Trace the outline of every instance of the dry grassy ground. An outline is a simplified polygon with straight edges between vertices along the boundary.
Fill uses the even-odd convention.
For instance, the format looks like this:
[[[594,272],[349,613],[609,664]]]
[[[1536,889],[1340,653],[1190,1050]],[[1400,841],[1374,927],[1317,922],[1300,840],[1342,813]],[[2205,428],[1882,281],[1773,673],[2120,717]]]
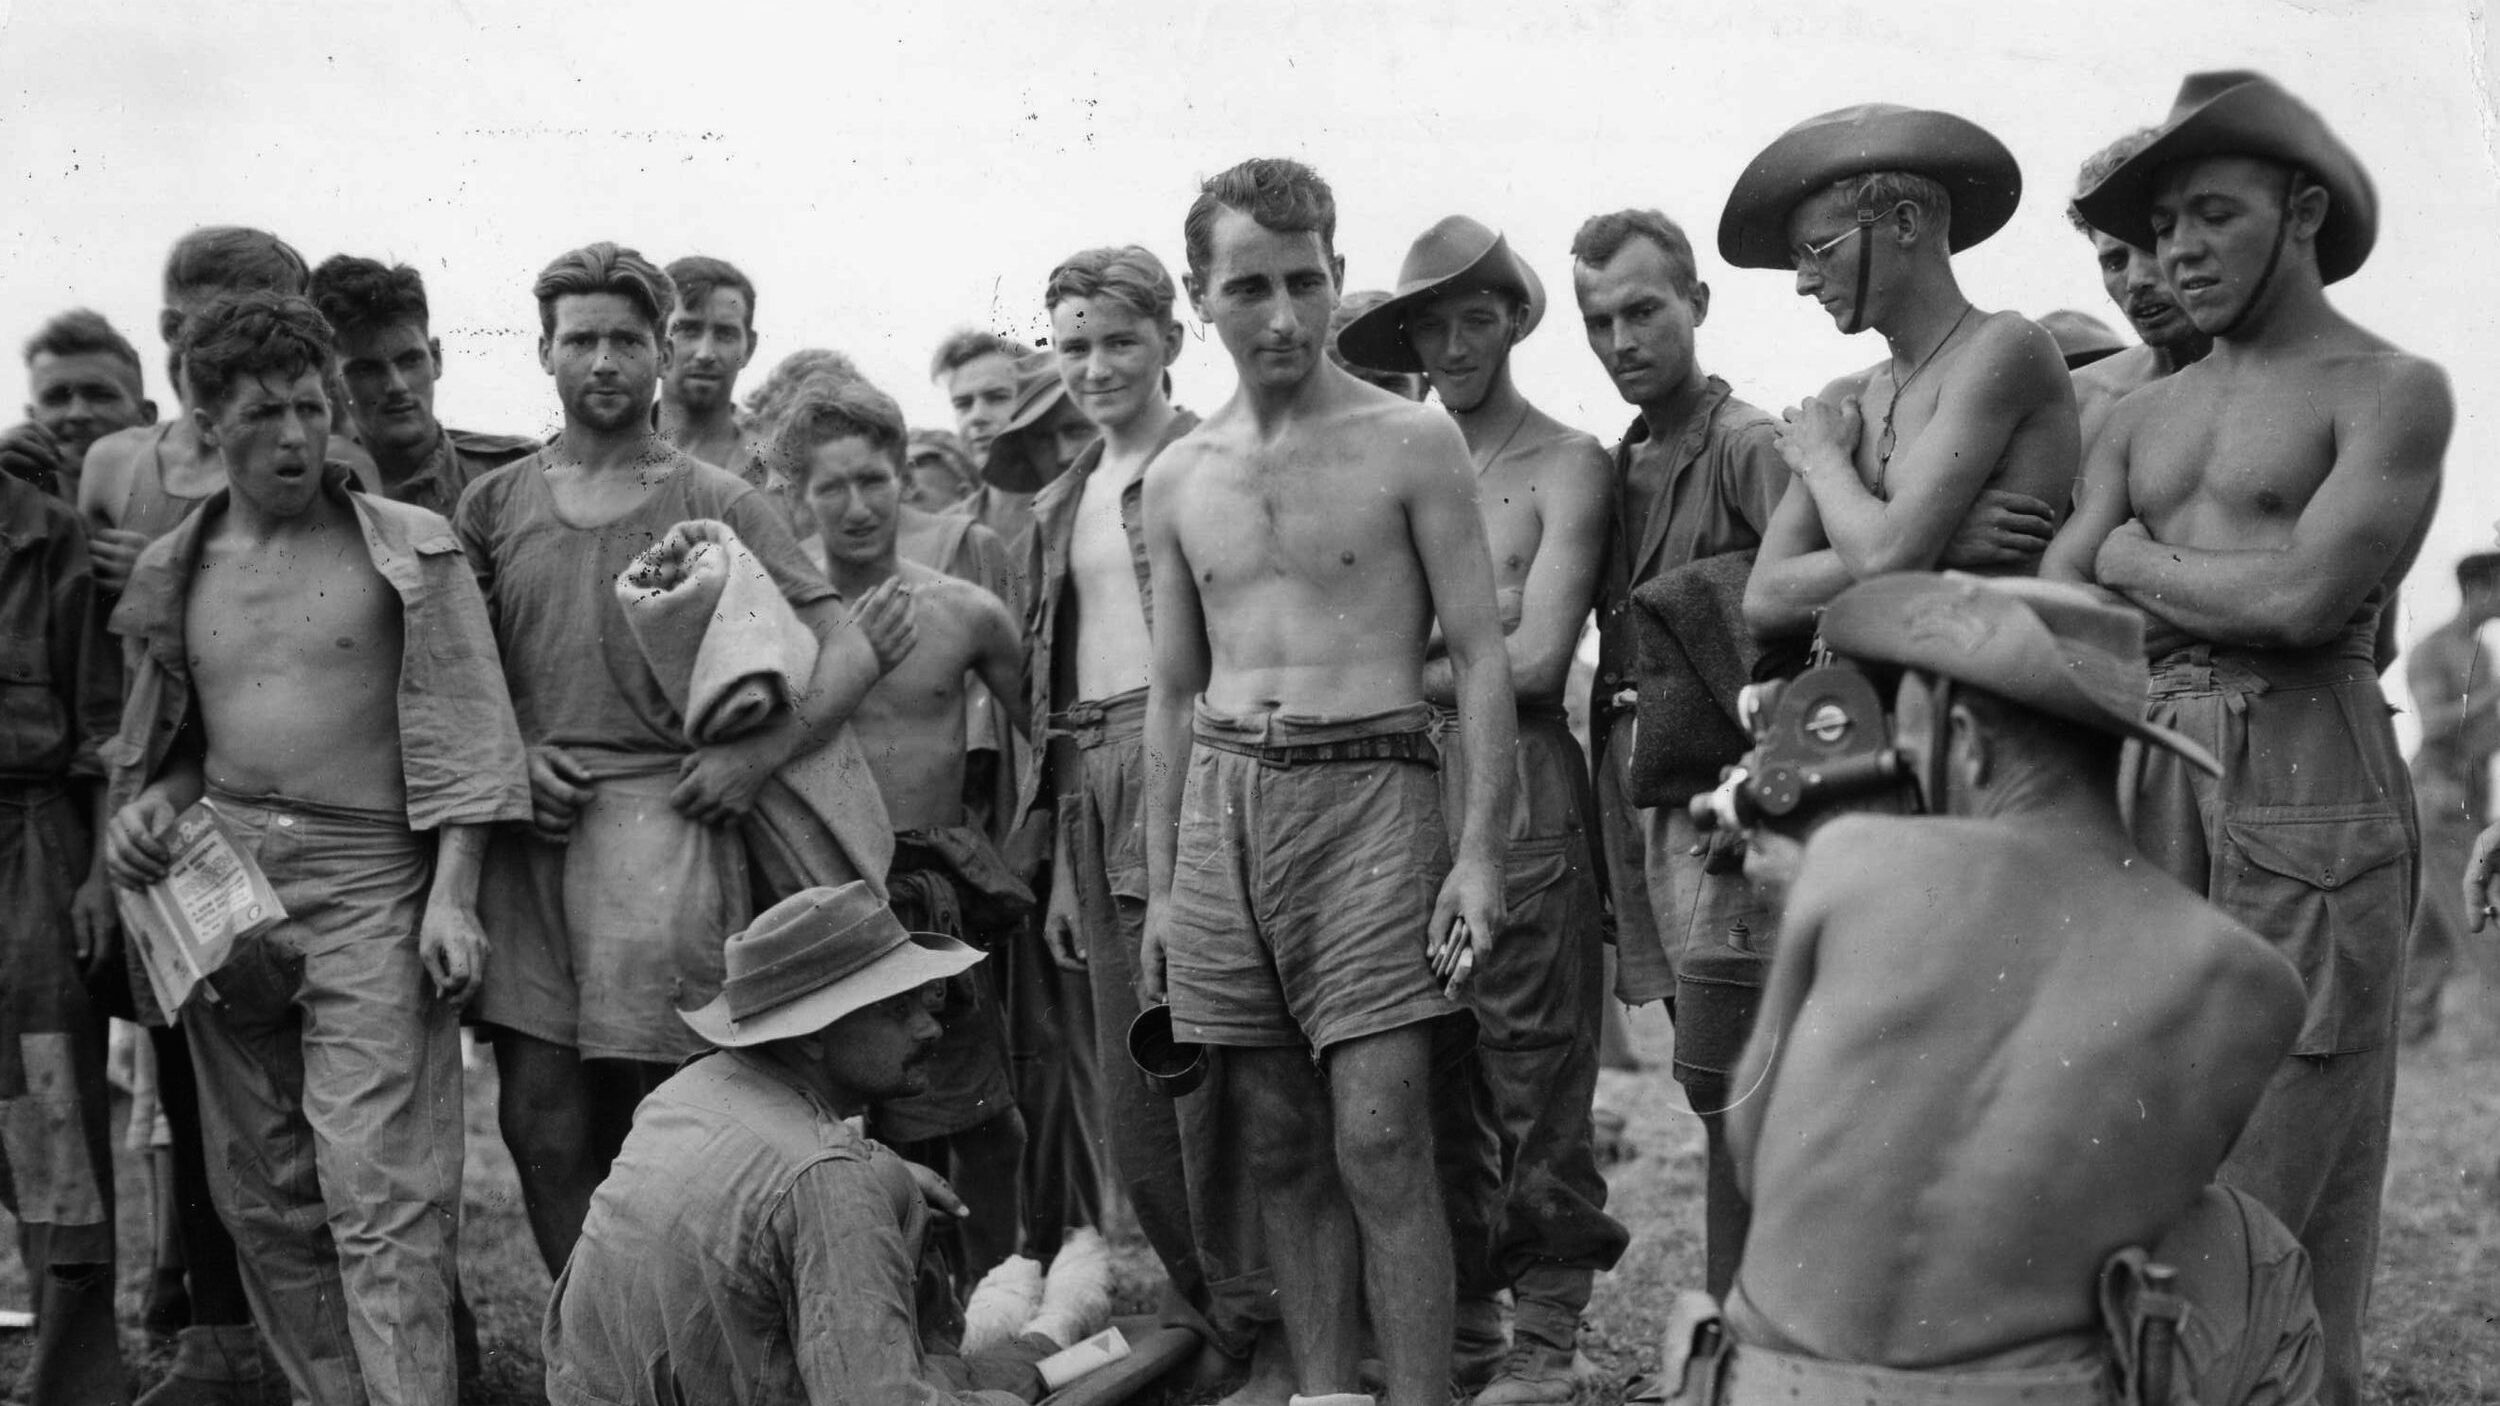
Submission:
[[[2372,1319],[2372,1399],[2400,1406],[2500,1402],[2500,1048],[2500,1027],[2482,981],[2467,977],[2450,989],[2446,1029],[2429,1044],[2408,1053],[2400,1078],[2379,1285]],[[1635,1243],[1615,1274],[1601,1282],[1588,1318],[1590,1356],[1617,1381],[1653,1360],[1659,1316],[1672,1291],[1699,1282],[1700,1133],[1671,1081],[1653,1072],[1607,1075],[1600,1100],[1626,1114],[1638,1156],[1613,1170],[1614,1210],[1636,1229]],[[472,1399],[481,1406],[538,1404],[538,1317],[548,1286],[519,1213],[511,1167],[494,1129],[491,1074],[472,1075],[463,1271],[488,1350],[484,1379]],[[148,1264],[143,1168],[126,1156],[120,1171],[123,1206],[133,1209],[123,1231],[125,1318],[134,1322]],[[169,1352],[132,1328],[124,1340],[142,1385],[163,1372]],[[26,1352],[23,1334],[0,1334],[0,1391],[13,1384]],[[1665,1024],[1652,1015],[1634,1021],[1636,1040],[1657,1068],[1665,1051]],[[24,1285],[12,1257],[0,1255],[0,1307],[24,1305]],[[1133,1244],[1127,1252],[1133,1308],[1148,1257]]]

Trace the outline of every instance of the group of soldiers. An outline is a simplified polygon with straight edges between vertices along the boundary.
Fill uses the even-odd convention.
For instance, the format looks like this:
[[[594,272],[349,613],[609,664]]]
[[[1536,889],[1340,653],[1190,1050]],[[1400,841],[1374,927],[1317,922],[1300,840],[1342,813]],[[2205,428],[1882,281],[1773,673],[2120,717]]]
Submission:
[[[1532,261],[1463,214],[1421,232],[1388,293],[1344,294],[1331,189],[1299,162],[1253,159],[1206,180],[1183,221],[1184,279],[1136,244],[1075,253],[1042,289],[1047,345],[963,332],[931,364],[957,424],[924,432],[836,350],[794,352],[738,402],[758,341],[757,288],[730,263],[590,244],[550,262],[532,290],[563,429],[544,441],[446,429],[433,410],[444,361],[417,272],[346,254],[314,267],[261,230],[194,230],[168,259],[162,325],[181,414],[158,422],[134,349],[92,313],[59,318],[29,345],[30,421],[0,439],[8,883],[0,1170],[37,1294],[32,1401],[121,1402],[103,1018],[150,1027],[180,1344],[149,1404],[239,1400],[273,1364],[304,1401],[453,1401],[473,1336],[457,1273],[464,1019],[494,1049],[501,1129],[555,1294],[544,1327],[553,1402],[1033,1400],[1054,1333],[959,1355],[961,1297],[999,1263],[1133,1217],[1166,1277],[1160,1312],[1206,1343],[1187,1380],[1234,1403],[1561,1403],[1590,1386],[1580,1318],[1631,1232],[1608,1213],[1590,1126],[1607,992],[1672,1012],[1674,1072],[1705,1131],[1705,1293],[1679,1299],[1644,1400],[2357,1402],[2421,824],[2380,691],[2398,589],[2431,521],[2453,411],[2442,372],[2344,319],[2323,291],[2363,265],[2378,232],[2369,176],[2318,115],[2262,74],[2191,75],[2170,115],[2085,162],[2069,211],[2140,346],[1971,305],[1952,260],[2012,217],[2023,179],[2000,141],[1953,114],[1869,104],[1800,122],[1747,163],[1717,226],[1726,264],[1777,272],[1888,356],[1774,416],[1701,369],[1710,293],[1679,223],[1638,207],[1589,218],[1568,250],[1588,346],[1636,416],[1612,449],[1531,405],[1510,362],[1550,309]],[[1747,685],[1855,670],[1882,711],[1807,721],[1883,735],[1888,812],[1712,828],[1692,805],[1768,735]],[[115,900],[166,878],[177,820],[202,805],[224,821],[285,907],[173,1012],[124,959]],[[1204,420],[1171,401],[1182,288],[1239,377]],[[1182,1097],[1130,1060],[1131,1029],[1163,1018],[1204,1079]],[[1584,752],[1564,697],[1585,634],[1596,640]],[[668,593],[702,577],[719,603],[668,615]],[[2493,726],[2458,709],[2460,752]]]

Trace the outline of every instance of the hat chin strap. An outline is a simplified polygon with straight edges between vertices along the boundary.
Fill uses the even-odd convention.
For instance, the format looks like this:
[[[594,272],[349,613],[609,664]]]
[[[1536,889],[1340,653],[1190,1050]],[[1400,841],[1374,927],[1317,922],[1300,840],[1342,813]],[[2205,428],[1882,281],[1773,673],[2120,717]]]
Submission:
[[[1881,218],[1860,214],[1856,219],[1861,232],[1856,263],[1855,289],[1848,321],[1841,329],[1844,335],[1852,335],[1867,329],[1866,300],[1870,284],[1872,247],[1875,241],[1874,228]]]
[[[2226,325],[2209,335],[2216,339],[2226,338],[2239,329],[2266,293],[2277,270],[2288,236],[2288,227],[2293,214],[2292,205],[2301,173],[2295,168],[2288,175],[2279,213],[2278,226],[2267,260],[2255,285]]]

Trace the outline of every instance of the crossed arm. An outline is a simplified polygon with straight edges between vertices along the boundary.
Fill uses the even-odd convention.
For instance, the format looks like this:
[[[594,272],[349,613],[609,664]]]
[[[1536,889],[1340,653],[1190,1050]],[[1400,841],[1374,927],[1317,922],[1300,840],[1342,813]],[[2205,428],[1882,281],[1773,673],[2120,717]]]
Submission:
[[[1746,591],[1745,618],[1758,639],[1777,639],[1809,633],[1822,606],[1854,582],[1887,572],[1932,569],[1944,559],[2018,432],[2039,413],[2071,413],[2072,392],[2038,328],[2017,318],[1983,322],[1969,351],[1941,383],[1936,412],[1886,469],[1885,496],[1880,497],[1861,480],[1854,454],[1864,433],[1863,376],[1847,377],[1790,412],[1777,443],[1803,491],[1784,495],[1760,550]]]
[[[2095,523],[2119,519],[2092,548],[2091,576],[2155,617],[2200,640],[2254,648],[2310,648],[2333,638],[2418,541],[2423,523],[2435,501],[2455,409],[2445,375],[2428,362],[2405,357],[2380,370],[2373,393],[2349,394],[2334,411],[2334,464],[2281,543],[2243,547],[2194,546],[2158,541],[2111,488],[2100,488]],[[2115,465],[2096,459],[2091,476],[2125,483],[2125,435],[2106,434]],[[2084,536],[2063,555],[2070,571],[2090,538]]]

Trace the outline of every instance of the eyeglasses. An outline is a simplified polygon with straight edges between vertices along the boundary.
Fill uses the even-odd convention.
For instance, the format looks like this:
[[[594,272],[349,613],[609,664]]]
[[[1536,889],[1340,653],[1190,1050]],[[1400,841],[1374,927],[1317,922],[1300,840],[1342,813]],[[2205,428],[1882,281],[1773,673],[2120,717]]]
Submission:
[[[1799,272],[1805,271],[1809,265],[1819,274],[1823,272],[1825,258],[1853,235],[1863,233],[1909,202],[1902,201],[1881,212],[1859,214],[1852,226],[1822,243],[1800,246],[1792,250],[1792,267]]]

